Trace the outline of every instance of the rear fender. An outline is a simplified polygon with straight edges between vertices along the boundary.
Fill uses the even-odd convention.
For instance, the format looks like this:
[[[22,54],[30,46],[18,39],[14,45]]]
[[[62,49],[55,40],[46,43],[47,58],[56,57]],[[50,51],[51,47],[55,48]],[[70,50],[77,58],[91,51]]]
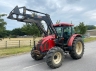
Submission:
[[[69,39],[67,43],[68,47],[72,47],[72,44],[75,38],[78,37],[83,37],[79,34],[75,34],[73,35],[72,35]]]

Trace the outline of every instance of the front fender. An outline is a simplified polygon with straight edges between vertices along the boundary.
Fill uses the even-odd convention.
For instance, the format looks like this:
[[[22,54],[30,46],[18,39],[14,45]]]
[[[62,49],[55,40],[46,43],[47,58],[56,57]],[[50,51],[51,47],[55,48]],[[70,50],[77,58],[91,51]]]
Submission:
[[[69,39],[67,43],[68,47],[72,47],[72,44],[76,36],[77,37],[83,37],[79,34],[75,34],[73,35],[69,38]]]

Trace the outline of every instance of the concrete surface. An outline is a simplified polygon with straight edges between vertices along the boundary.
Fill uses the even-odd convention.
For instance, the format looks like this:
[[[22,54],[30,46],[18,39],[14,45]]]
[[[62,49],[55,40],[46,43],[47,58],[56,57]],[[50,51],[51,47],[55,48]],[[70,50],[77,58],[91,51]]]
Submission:
[[[78,60],[74,60],[68,55],[66,55],[66,57],[61,67],[56,69],[52,69],[48,67],[44,59],[40,61],[36,61],[31,58],[30,53],[25,54],[21,55],[14,56],[3,58],[0,59],[0,71],[96,71],[96,41],[93,42],[85,43],[85,52],[83,58]]]

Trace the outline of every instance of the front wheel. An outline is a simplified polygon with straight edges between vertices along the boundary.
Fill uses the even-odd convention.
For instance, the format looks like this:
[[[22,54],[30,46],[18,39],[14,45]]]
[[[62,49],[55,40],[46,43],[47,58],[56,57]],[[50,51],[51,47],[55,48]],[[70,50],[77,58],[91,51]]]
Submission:
[[[40,55],[34,53],[34,49],[32,49],[31,52],[31,57],[35,60],[42,60],[44,56],[42,54],[38,54]]]
[[[64,56],[64,52],[61,48],[57,47],[53,47],[53,48],[49,50],[46,56],[46,62],[49,67],[53,68],[57,68],[61,66],[62,64],[62,63]]]
[[[75,38],[73,42],[72,49],[69,53],[72,58],[75,59],[79,59],[83,56],[84,52],[84,43],[82,39],[83,38],[78,37],[76,38]]]

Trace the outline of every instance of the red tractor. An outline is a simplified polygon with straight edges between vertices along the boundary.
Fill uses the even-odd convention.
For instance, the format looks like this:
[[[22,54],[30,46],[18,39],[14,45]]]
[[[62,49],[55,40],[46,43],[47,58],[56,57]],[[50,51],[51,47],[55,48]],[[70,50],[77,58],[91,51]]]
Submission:
[[[57,68],[61,66],[65,56],[65,53],[69,53],[69,54],[72,58],[78,60],[76,59],[80,59],[83,55],[84,51],[84,43],[82,39],[82,36],[80,34],[76,34],[74,33],[74,29],[72,24],[65,23],[53,24],[49,15],[47,14],[32,10],[28,9],[25,7],[20,7],[16,6],[10,13],[8,17],[10,19],[12,19],[22,22],[35,23],[40,30],[40,31],[44,33],[44,36],[36,45],[34,40],[34,46],[31,51],[31,55],[34,60],[40,60],[44,58],[44,57],[46,58],[46,62],[49,67],[53,68]],[[44,26],[43,27],[41,22],[42,20],[45,21],[46,26],[45,27],[47,27],[47,30],[44,29]]]

